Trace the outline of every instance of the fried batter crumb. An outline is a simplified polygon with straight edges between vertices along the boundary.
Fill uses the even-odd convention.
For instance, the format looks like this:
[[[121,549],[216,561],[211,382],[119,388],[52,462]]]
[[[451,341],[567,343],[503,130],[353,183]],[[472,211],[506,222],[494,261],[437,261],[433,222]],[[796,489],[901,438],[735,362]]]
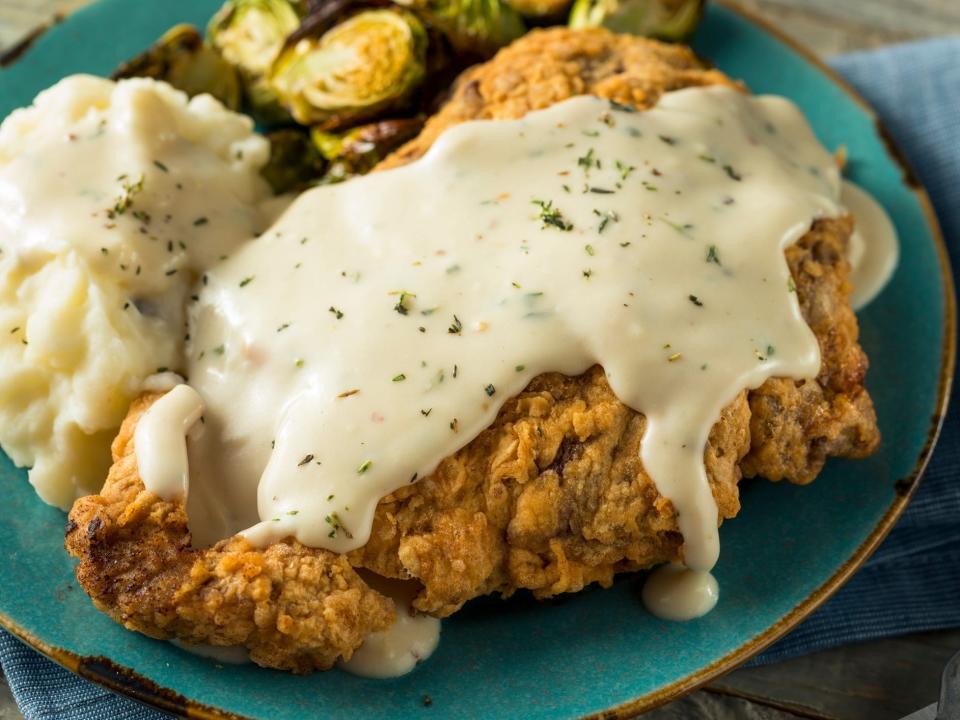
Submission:
[[[340,658],[347,659],[369,633],[386,629],[395,620],[393,603],[367,586],[344,558],[325,550],[306,547],[291,539],[260,550],[238,535],[207,549],[192,549],[183,502],[165,501],[146,489],[138,474],[133,438],[137,421],[159,395],[147,394],[134,403],[112,447],[114,463],[100,495],[78,499],[69,515],[64,546],[80,561],[75,575],[96,606],[128,628],[158,639],[176,638],[189,643],[246,647],[256,664],[300,673],[329,668]]]

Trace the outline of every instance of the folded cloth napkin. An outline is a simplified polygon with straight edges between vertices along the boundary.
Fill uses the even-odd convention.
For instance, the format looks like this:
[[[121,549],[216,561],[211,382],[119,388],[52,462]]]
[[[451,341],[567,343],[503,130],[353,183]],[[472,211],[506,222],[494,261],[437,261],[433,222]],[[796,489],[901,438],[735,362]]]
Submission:
[[[756,664],[769,662],[854,641],[910,632],[960,626],[960,481],[960,403],[955,392],[940,442],[918,491],[901,520],[872,558],[839,593],[784,639],[754,660]],[[960,38],[921,42],[839,57],[832,63],[875,108],[906,153],[932,197],[948,243],[955,274],[960,277],[960,67]],[[103,690],[35,653],[11,636],[0,631],[0,665],[27,720],[165,720],[169,716]]]

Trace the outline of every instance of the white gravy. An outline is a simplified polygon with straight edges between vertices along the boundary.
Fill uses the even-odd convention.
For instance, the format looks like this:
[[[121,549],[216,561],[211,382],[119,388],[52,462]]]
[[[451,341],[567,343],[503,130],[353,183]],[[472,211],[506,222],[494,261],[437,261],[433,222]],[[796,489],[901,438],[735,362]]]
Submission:
[[[264,164],[269,149],[263,138],[253,133],[250,119],[229,112],[207,95],[187,102],[186,96],[163,83],[142,79],[114,82],[81,74],[67,78],[37,98],[44,112],[41,123],[26,110],[10,115],[10,130],[29,133],[9,158],[0,147],[0,235],[18,239],[14,249],[21,263],[29,265],[57,252],[73,252],[83,257],[94,271],[110,277],[136,299],[141,312],[165,318],[178,332],[182,325],[183,292],[171,298],[171,288],[190,285],[191,276],[229,254],[244,237],[274,217],[280,202],[271,200],[262,212],[258,205],[268,189],[255,170]]]
[[[841,214],[839,172],[794,105],[781,98],[748,96],[726,88],[698,88],[669,93],[650,111],[632,114],[593,97],[575,98],[515,121],[465,123],[447,131],[423,159],[409,166],[306,192],[268,231],[210,270],[192,313],[187,374],[207,404],[205,436],[190,448],[194,487],[218,509],[193,529],[211,541],[241,529],[258,544],[292,534],[306,544],[344,552],[365,544],[378,499],[432,470],[491,423],[502,403],[543,371],[577,374],[599,362],[619,398],[649,418],[641,454],[644,466],[678,513],[686,563],[698,570],[710,570],[718,556],[717,511],[702,464],[705,439],[725,403],[771,376],[814,377],[820,366],[818,343],[801,316],[783,253],[817,218]]]
[[[267,230],[206,273],[190,315],[187,375],[206,407],[204,432],[188,444],[191,488],[187,502],[195,541],[203,545],[240,531],[260,545],[291,535],[310,546],[345,552],[365,545],[379,498],[425,475],[488,426],[505,400],[521,391],[533,377],[552,370],[574,376],[599,363],[619,399],[648,418],[640,459],[678,515],[686,567],[667,566],[653,573],[643,595],[652,611],[664,617],[697,617],[717,602],[716,581],[708,574],[718,557],[717,511],[702,462],[707,436],[725,404],[772,376],[810,378],[820,370],[819,346],[801,315],[783,252],[818,218],[843,215],[839,171],[792,102],[715,87],[670,92],[651,110],[637,114],[592,97],[578,97],[514,121],[464,123],[445,132],[424,158],[408,166],[305,192]],[[401,623],[357,652],[347,670],[384,677],[383,658],[424,656],[419,630]],[[182,438],[199,400],[182,393],[137,432],[138,448]],[[179,456],[144,475],[146,486],[163,494],[180,493],[187,460]],[[865,234],[890,232],[876,223]]]
[[[411,604],[418,591],[418,583],[390,580],[371,573],[361,571],[363,578],[372,588],[393,599],[396,610],[396,621],[388,630],[369,634],[348,661],[340,663],[340,668],[354,675],[373,678],[385,678],[398,677],[411,671],[416,665],[430,657],[440,642],[441,621],[428,615],[416,613],[412,608]]]
[[[221,664],[240,665],[250,663],[249,653],[246,648],[239,646],[218,646],[203,644],[193,644],[175,639],[169,641],[177,647],[191,654],[209,659]]]
[[[646,608],[654,615],[663,619],[679,621],[695,619],[708,613],[714,608],[719,598],[719,586],[713,575],[709,571],[694,570],[679,564],[666,564],[654,570],[647,579],[642,590],[642,599]]]
[[[180,384],[169,391],[148,408],[137,424],[134,436],[138,472],[146,487],[163,498],[187,498],[189,490],[189,472],[186,441],[186,435],[200,418],[204,410],[203,400],[197,392],[188,385]]]
[[[895,229],[888,215],[881,205],[861,188],[848,181],[843,181],[840,200],[856,219],[856,228],[850,240],[849,257],[851,268],[850,278],[853,288],[850,298],[851,305],[856,310],[861,309],[874,299],[888,282],[897,266],[899,258],[899,246]]]

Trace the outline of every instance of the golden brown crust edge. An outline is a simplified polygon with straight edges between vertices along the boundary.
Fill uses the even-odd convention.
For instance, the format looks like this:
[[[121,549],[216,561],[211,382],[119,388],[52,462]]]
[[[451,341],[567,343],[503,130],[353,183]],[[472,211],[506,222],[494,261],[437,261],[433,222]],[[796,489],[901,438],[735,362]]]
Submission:
[[[308,548],[293,540],[277,543],[261,551],[239,536],[225,540],[208,549],[191,549],[184,503],[165,501],[146,489],[138,474],[133,437],[138,420],[159,394],[146,394],[134,402],[113,445],[113,464],[101,494],[78,499],[69,514],[64,544],[69,553],[80,560],[75,576],[99,608],[129,629],[160,639],[175,638],[197,644],[246,646],[254,663],[295,672],[329,668],[340,658],[347,659],[370,632],[387,629],[394,619],[393,603],[366,586],[343,556],[324,550]]]
[[[386,169],[408,163],[423,154],[446,128],[464,121],[488,119],[516,119],[531,111],[545,108],[577,95],[590,94],[641,109],[652,107],[664,92],[688,87],[712,85],[742,86],[718,70],[706,69],[687,46],[667,44],[630,35],[618,35],[601,28],[576,30],[554,27],[532,31],[497,54],[492,60],[466,70],[457,81],[450,99],[426,124],[420,134],[383,161],[377,169]]]

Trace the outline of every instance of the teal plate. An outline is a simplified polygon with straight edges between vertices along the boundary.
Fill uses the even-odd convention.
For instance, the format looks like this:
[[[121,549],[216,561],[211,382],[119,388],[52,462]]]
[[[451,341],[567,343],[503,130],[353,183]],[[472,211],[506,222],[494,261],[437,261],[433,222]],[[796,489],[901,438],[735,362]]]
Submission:
[[[474,601],[444,625],[441,645],[431,660],[404,678],[378,682],[335,672],[298,677],[250,666],[221,667],[171,646],[126,631],[96,610],[74,581],[71,562],[60,545],[65,515],[37,500],[24,473],[0,456],[6,510],[0,516],[0,543],[8,557],[0,581],[0,624],[61,663],[95,682],[168,710],[195,717],[306,718],[573,718],[598,714],[605,718],[627,715],[660,704],[736,666],[789,630],[846,580],[886,534],[912,493],[938,432],[953,370],[954,311],[953,288],[945,252],[926,196],[886,144],[871,112],[842,82],[811,57],[729,6],[712,6],[694,44],[699,52],[755,91],[785,94],[801,105],[826,147],[847,146],[852,177],[875,195],[893,216],[902,244],[902,261],[889,287],[861,315],[863,344],[872,360],[868,381],[885,435],[880,451],[866,462],[831,461],[814,485],[801,487],[759,481],[743,483],[741,515],[722,527],[722,558],[715,571],[723,591],[716,611],[701,619],[681,624],[659,621],[642,610],[637,576],[623,578],[610,590],[595,589],[542,604],[520,595],[507,602],[487,598]],[[21,59],[0,73],[0,117],[29,102],[40,89],[73,72],[105,74],[178,21],[203,25],[221,0],[167,0],[149,3],[127,0],[100,0],[45,33]]]

